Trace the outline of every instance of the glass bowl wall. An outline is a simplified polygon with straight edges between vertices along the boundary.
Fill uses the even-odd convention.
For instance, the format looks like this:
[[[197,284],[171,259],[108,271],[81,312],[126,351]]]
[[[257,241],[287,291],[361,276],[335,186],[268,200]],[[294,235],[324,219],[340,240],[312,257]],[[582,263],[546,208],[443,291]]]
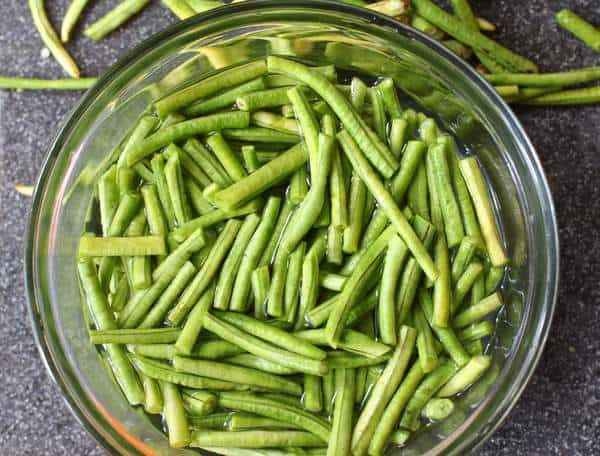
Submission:
[[[99,442],[114,454],[193,454],[191,450],[171,450],[163,433],[142,411],[130,408],[105,371],[97,351],[90,344],[76,280],[76,250],[92,194],[94,177],[106,167],[106,158],[152,101],[176,87],[201,78],[218,69],[271,54],[288,56],[315,64],[335,63],[341,69],[366,75],[392,77],[404,93],[403,103],[435,115],[442,126],[456,137],[464,153],[478,155],[493,186],[511,262],[511,269],[503,284],[508,303],[498,316],[498,331],[487,347],[494,364],[481,381],[458,400],[455,412],[447,419],[423,431],[406,447],[391,454],[462,453],[476,447],[498,427],[516,401],[532,373],[545,342],[553,312],[557,285],[558,247],[554,214],[550,193],[534,149],[511,111],[494,92],[468,65],[435,42],[392,19],[338,2],[308,1],[260,1],[227,6],[171,27],[145,42],[116,64],[84,97],[68,119],[52,145],[35,194],[26,247],[26,277],[32,321],[43,359],[74,413]]]

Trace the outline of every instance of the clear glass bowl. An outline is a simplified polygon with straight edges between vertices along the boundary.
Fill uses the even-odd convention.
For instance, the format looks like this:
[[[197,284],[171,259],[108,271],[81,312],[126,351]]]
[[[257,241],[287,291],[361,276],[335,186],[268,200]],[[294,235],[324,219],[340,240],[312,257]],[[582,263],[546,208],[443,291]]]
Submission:
[[[89,343],[76,277],[76,250],[93,189],[94,175],[104,166],[103,161],[153,99],[179,85],[221,67],[272,54],[293,56],[317,64],[333,63],[345,69],[394,78],[419,109],[437,114],[438,121],[460,141],[464,151],[478,155],[494,188],[512,267],[503,284],[508,303],[498,317],[498,334],[489,342],[488,351],[493,357],[493,366],[481,382],[458,400],[455,412],[446,420],[430,427],[404,448],[391,454],[462,454],[477,447],[502,423],[527,383],[540,356],[553,315],[558,279],[558,244],[554,211],[549,189],[533,147],[510,109],[472,68],[436,42],[390,18],[336,2],[306,1],[266,1],[236,4],[193,18],[163,31],[129,53],[89,90],[61,129],[50,150],[35,193],[26,246],[26,277],[32,322],[42,356],[74,414],[100,443],[114,454],[189,454],[191,450],[171,450],[163,433],[141,410],[131,409],[107,374],[97,351]]]

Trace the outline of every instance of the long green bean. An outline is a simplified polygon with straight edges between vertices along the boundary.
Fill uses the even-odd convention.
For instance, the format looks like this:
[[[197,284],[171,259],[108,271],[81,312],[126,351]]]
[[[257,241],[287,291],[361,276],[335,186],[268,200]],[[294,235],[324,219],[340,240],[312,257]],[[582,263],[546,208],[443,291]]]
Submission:
[[[329,426],[327,422],[321,418],[296,406],[289,405],[279,401],[245,393],[226,392],[219,394],[219,403],[222,407],[239,410],[272,418],[295,425],[310,432],[319,438],[326,442],[329,438],[330,432]]]
[[[437,268],[423,244],[415,233],[398,207],[393,197],[383,184],[366,160],[350,136],[345,130],[338,134],[338,139],[344,150],[351,162],[354,169],[364,182],[378,202],[393,226],[407,246],[427,276],[434,281],[438,274]]]
[[[196,135],[203,134],[218,130],[229,128],[247,128],[250,122],[250,117],[248,113],[242,112],[225,112],[183,121],[167,127],[160,129],[142,141],[132,148],[127,158],[127,165],[132,165],[161,148],[168,145],[173,142],[180,142]]]
[[[328,456],[334,456],[342,454],[350,454],[352,433],[354,400],[356,395],[356,373],[354,369],[337,369],[334,371],[335,385],[335,400],[331,432],[328,444],[327,453]]]
[[[133,16],[138,13],[149,4],[150,0],[123,0],[123,1],[101,18],[85,29],[83,33],[88,37],[96,41],[101,39],[116,29]]]
[[[8,77],[0,77],[0,89],[42,90],[85,90],[96,84],[97,78],[92,77],[72,79],[44,79],[36,78],[14,77]]]
[[[185,291],[175,306],[170,311],[167,317],[170,322],[176,325],[180,323],[187,314],[196,303],[198,299],[207,288],[217,272],[229,249],[233,243],[242,223],[243,222],[233,219],[227,222],[214,245],[209,256],[192,281],[187,287]]]
[[[452,377],[448,381],[437,394],[440,397],[450,397],[461,392],[467,388],[479,378],[488,369],[491,364],[491,357],[487,356],[475,356]]]
[[[208,311],[214,299],[215,293],[215,286],[213,282],[204,292],[192,309],[175,344],[177,351],[186,355],[190,355],[203,328],[203,317]]]
[[[161,381],[161,388],[164,400],[164,407],[163,411],[169,436],[169,444],[175,448],[179,448],[187,446],[190,442],[190,436],[187,419],[180,392],[177,386],[168,382]]]
[[[188,117],[195,117],[204,114],[208,114],[229,106],[233,104],[239,96],[252,92],[265,89],[266,88],[264,78],[260,77],[241,84],[231,89],[223,91],[223,92],[206,99],[201,99],[185,108],[182,112]]]
[[[412,328],[405,326],[401,328],[399,337],[400,341],[396,348],[392,357],[386,366],[381,376],[374,386],[364,407],[363,408],[354,428],[352,438],[352,454],[362,454],[366,453],[371,439],[376,429],[377,424],[391,398],[401,381],[403,377],[413,352],[416,338],[416,331]]]
[[[472,305],[459,314],[453,319],[452,323],[455,328],[463,328],[476,321],[497,310],[503,305],[503,301],[499,293],[495,292],[478,303],[473,305]]]
[[[204,325],[207,329],[220,337],[237,345],[249,352],[255,355],[305,373],[316,375],[322,375],[326,373],[328,369],[325,362],[302,356],[295,353],[278,348],[275,346],[262,341],[256,337],[245,332],[230,324],[220,320],[209,314],[206,314],[203,319]]]
[[[319,447],[324,445],[320,438],[310,433],[301,431],[273,430],[268,431],[262,430],[252,430],[233,432],[225,431],[203,430],[194,431],[191,436],[190,446],[204,448],[210,451],[220,447],[235,448],[236,452],[228,452],[224,454],[246,455],[242,449],[245,448],[297,447]]]
[[[173,365],[176,370],[185,372],[203,377],[219,379],[235,383],[263,388],[268,390],[300,396],[302,392],[302,387],[294,381],[275,375],[269,374],[255,369],[212,361],[207,361],[176,356],[173,359]]]
[[[205,98],[218,92],[233,87],[261,76],[265,74],[267,70],[266,64],[264,60],[259,60],[225,70],[208,77],[171,94],[154,103],[154,107],[161,118],[163,118],[170,113],[175,112],[185,107],[202,98]]]
[[[555,17],[557,21],[561,26],[569,31],[579,38],[582,41],[597,52],[600,52],[600,30],[571,11],[567,9],[563,9],[557,13]]]
[[[30,9],[34,24],[42,40],[47,47],[58,62],[69,75],[75,79],[79,79],[80,71],[76,63],[64,47],[61,41],[48,18],[45,8],[44,0],[29,0],[28,4]]]

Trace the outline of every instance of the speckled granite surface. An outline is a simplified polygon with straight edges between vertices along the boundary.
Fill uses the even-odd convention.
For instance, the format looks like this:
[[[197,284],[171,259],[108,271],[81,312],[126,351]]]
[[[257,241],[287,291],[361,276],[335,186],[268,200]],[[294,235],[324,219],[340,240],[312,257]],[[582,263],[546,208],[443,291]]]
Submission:
[[[517,113],[538,151],[553,191],[558,215],[562,251],[561,286],[557,312],[547,347],[534,377],[504,425],[478,452],[483,455],[544,454],[585,455],[600,454],[600,334],[598,330],[600,297],[600,237],[598,233],[600,210],[600,106],[591,107],[542,109],[518,108]],[[33,183],[42,163],[45,151],[59,124],[79,97],[79,93],[36,93],[0,91],[0,376],[0,455],[98,455],[104,453],[72,416],[46,373],[33,341],[26,313],[23,285],[22,240],[29,200],[13,191],[14,183]],[[534,59],[545,71],[600,64],[600,56],[559,30],[551,16],[562,7],[570,7],[600,23],[600,3],[596,0],[531,0],[519,2],[509,0],[471,1],[478,13],[499,25],[498,38],[516,50]],[[43,58],[42,44],[33,28],[26,1],[21,0],[3,0],[0,10],[0,74],[63,78],[63,74],[53,58]],[[116,60],[121,53],[176,19],[155,0],[141,15],[100,43],[94,43],[77,33],[69,47],[85,74],[98,74]],[[89,23],[104,13],[115,1],[91,2],[83,18],[83,23]],[[49,11],[54,24],[59,23],[68,0],[48,0]]]

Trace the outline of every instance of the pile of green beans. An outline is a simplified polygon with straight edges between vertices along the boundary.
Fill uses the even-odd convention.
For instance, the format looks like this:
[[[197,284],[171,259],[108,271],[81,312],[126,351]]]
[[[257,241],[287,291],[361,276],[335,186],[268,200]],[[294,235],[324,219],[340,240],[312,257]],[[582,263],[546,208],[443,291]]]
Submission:
[[[407,442],[423,423],[445,419],[454,410],[453,397],[471,387],[492,363],[484,345],[495,330],[494,317],[504,303],[499,289],[508,262],[487,182],[475,156],[461,157],[452,137],[442,132],[434,119],[402,106],[394,80],[382,77],[371,86],[357,77],[348,79],[333,66],[316,68],[274,56],[223,70],[160,99],[140,118],[98,180],[91,206],[97,232],[85,231],[79,243],[78,271],[92,343],[103,348],[114,378],[131,405],[142,405],[149,414],[162,414],[172,447],[197,447],[224,454],[245,454],[243,448],[261,448],[287,455],[292,451],[331,455],[381,455],[387,446]],[[266,142],[271,145],[269,158],[261,160],[259,153]],[[200,117],[188,116],[202,105]],[[269,88],[268,80],[277,80],[277,87]],[[294,118],[281,115],[291,108]],[[315,102],[329,108],[317,111]]]

